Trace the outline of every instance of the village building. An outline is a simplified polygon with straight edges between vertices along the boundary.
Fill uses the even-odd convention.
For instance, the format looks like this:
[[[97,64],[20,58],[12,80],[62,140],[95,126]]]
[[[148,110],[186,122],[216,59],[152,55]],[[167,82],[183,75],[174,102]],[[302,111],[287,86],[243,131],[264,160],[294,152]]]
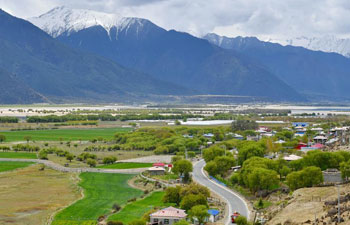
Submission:
[[[164,175],[165,173],[165,168],[161,167],[152,167],[148,169],[149,174],[152,175]]]
[[[169,207],[164,209],[163,209],[151,214],[150,215],[150,224],[155,225],[171,225],[181,220],[182,220],[186,219],[187,215],[185,212],[185,210],[178,209],[173,207]]]
[[[324,144],[326,143],[327,139],[325,136],[317,136],[313,138],[314,142],[317,143],[325,145]]]

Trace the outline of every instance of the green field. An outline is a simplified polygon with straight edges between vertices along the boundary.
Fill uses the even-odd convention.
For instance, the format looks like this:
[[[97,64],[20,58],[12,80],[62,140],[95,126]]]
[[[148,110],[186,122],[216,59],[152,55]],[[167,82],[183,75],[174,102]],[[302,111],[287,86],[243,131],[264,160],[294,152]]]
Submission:
[[[126,204],[128,199],[141,196],[143,192],[139,190],[131,188],[127,183],[128,180],[133,177],[133,175],[119,174],[89,173],[83,173],[79,176],[82,180],[79,185],[84,189],[84,198],[78,201],[57,214],[54,219],[52,225],[86,225],[95,224],[99,216],[109,213],[112,209],[113,204],[118,203],[116,204],[122,205]]]
[[[0,172],[8,171],[20,168],[26,167],[34,163],[28,162],[12,162],[0,161]]]
[[[24,136],[30,136],[32,141],[58,141],[62,140],[66,141],[70,140],[74,141],[79,140],[90,140],[96,138],[101,137],[108,140],[112,139],[115,133],[120,132],[127,132],[131,130],[130,128],[93,128],[89,129],[64,129],[42,130],[38,130],[16,131],[12,131],[2,132],[0,133],[6,136],[6,142],[25,141]]]
[[[0,152],[0,158],[9,158],[26,159],[37,159],[37,157],[36,153],[17,152]]]
[[[108,220],[119,221],[123,222],[124,224],[129,222],[133,220],[142,218],[143,215],[155,207],[159,207],[168,206],[170,205],[162,202],[162,199],[165,193],[166,192],[154,192],[149,196],[143,199],[134,202],[127,205],[120,211],[116,214],[113,215],[108,218]]]
[[[118,163],[106,165],[98,166],[98,168],[113,169],[126,169],[143,168],[152,167],[153,164],[151,163],[135,163],[129,162],[131,163]]]

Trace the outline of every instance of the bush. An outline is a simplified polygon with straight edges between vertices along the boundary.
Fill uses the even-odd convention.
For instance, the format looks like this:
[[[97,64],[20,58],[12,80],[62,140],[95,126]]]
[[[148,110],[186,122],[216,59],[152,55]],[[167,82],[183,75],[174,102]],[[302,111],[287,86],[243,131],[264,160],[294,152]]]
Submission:
[[[103,160],[103,164],[112,164],[116,162],[117,160],[117,158],[113,156],[107,156],[109,157],[105,157]]]
[[[38,155],[38,158],[41,159],[47,160],[48,158],[46,150],[41,150]]]
[[[121,208],[121,206],[119,204],[115,203],[112,207],[112,209],[116,211],[117,213]]]
[[[95,167],[97,163],[96,164],[96,160],[90,158],[88,159],[87,160],[87,164],[91,167]]]
[[[145,225],[146,223],[147,222],[141,219],[136,219],[138,220],[134,220],[128,223],[128,225]]]

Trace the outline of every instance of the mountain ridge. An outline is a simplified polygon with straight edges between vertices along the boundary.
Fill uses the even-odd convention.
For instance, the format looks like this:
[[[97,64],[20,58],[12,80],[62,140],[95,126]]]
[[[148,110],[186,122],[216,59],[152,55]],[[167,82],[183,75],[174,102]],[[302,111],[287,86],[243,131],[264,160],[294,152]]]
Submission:
[[[153,76],[158,79],[199,91],[199,94],[212,94],[261,96],[271,100],[286,101],[302,101],[306,100],[294,90],[274,75],[260,66],[242,56],[238,53],[232,53],[209,43],[205,40],[193,36],[187,33],[172,30],[168,31],[154,24],[150,20],[139,19],[142,23],[129,24],[128,29],[119,29],[113,25],[108,31],[99,23],[76,31],[69,28],[72,21],[67,21],[66,29],[54,38],[74,48],[102,56],[129,68],[133,68]],[[53,17],[47,13],[36,18],[47,22],[47,18]],[[70,15],[70,18],[78,18],[81,14],[76,15]],[[54,22],[59,24],[66,23],[63,19],[59,22]],[[58,15],[57,9],[53,16]],[[65,13],[68,9],[62,8]],[[35,21],[36,24],[45,24]],[[84,15],[84,19],[90,16]],[[41,27],[44,31],[46,27]]]

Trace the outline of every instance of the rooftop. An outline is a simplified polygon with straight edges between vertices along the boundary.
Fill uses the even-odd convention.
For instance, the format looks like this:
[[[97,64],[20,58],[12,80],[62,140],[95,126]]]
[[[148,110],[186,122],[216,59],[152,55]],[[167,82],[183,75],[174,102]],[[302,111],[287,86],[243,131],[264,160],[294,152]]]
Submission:
[[[165,217],[180,218],[184,218],[188,215],[185,212],[185,210],[178,209],[173,207],[169,207],[164,209],[163,209],[151,214],[150,216],[153,217]]]

